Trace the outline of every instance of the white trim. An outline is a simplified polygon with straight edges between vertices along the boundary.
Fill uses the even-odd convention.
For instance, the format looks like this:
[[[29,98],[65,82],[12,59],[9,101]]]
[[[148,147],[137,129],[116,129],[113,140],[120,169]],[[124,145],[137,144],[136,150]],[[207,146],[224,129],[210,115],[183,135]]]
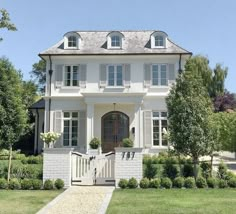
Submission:
[[[167,110],[152,110],[151,126],[152,136],[151,135],[152,146],[150,147],[155,148],[167,148],[168,146],[168,141],[166,146],[164,145],[162,145],[162,129],[161,120],[166,120],[168,125],[167,115],[166,117],[162,117],[161,114],[162,112],[166,112],[167,114]],[[153,138],[153,122],[154,120],[158,120],[159,130],[159,145],[154,145]],[[153,112],[158,112],[159,114],[159,116],[157,117],[153,117]]]
[[[79,64],[75,65],[77,64],[65,64],[63,67],[63,82],[62,87],[65,88],[71,88],[75,89],[76,88],[80,88],[80,68]],[[73,86],[73,67],[77,67],[77,84],[79,85]],[[66,76],[67,72],[66,67],[70,67],[70,85],[66,85],[65,82],[67,80]]]
[[[78,147],[79,145],[79,134],[80,136],[79,129],[79,119],[80,119],[79,115],[79,111],[68,110],[68,111],[66,110],[64,111],[62,111],[62,138],[61,145],[63,148]],[[67,146],[64,145],[64,121],[69,121],[69,145]],[[77,121],[77,145],[72,145],[72,121]],[[77,118],[73,118],[72,115],[72,113],[77,113],[78,115],[78,117]],[[64,113],[67,112],[70,114],[70,117],[64,117]]]
[[[124,68],[123,64],[108,64],[106,67],[106,88],[125,88],[124,85]],[[114,67],[114,85],[109,85],[109,67],[112,66]],[[120,66],[122,70],[121,69],[122,81],[122,85],[117,85],[117,67]]]
[[[152,64],[151,65],[151,82],[150,87],[154,88],[156,87],[160,88],[161,87],[165,88],[169,88],[168,83],[168,79],[169,73],[168,64],[164,63],[154,63]],[[164,65],[166,66],[166,85],[161,85],[161,66]],[[154,66],[157,65],[158,67],[158,83],[157,85],[153,85],[153,66]]]

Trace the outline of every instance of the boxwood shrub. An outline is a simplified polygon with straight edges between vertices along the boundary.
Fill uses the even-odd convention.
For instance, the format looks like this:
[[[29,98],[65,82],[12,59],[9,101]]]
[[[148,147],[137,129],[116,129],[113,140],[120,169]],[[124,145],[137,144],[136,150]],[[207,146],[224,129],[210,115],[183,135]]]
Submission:
[[[172,186],[172,182],[170,178],[166,177],[165,177],[161,179],[161,185],[163,188],[170,189]]]
[[[119,184],[118,182],[118,186],[122,189],[123,189],[127,188],[128,184],[128,180],[126,179],[120,179]]]
[[[149,180],[150,179],[144,178],[140,180],[140,185],[139,183],[140,188],[141,188],[145,189],[149,187],[149,182],[150,184]]]
[[[0,178],[0,189],[7,189],[8,188],[8,184],[6,179],[2,178]]]
[[[209,188],[216,188],[218,185],[218,180],[216,178],[210,177],[207,179],[207,184]]]
[[[193,177],[188,177],[185,179],[184,186],[187,188],[195,188],[196,187],[195,180]]]
[[[133,177],[129,179],[128,183],[128,187],[131,189],[137,188],[138,187],[138,183],[136,179]]]
[[[173,186],[177,188],[182,188],[184,185],[184,178],[182,177],[176,177],[173,181]]]
[[[236,178],[232,177],[234,178],[229,179],[227,183],[228,183],[228,186],[232,188],[236,188]]]
[[[159,178],[154,178],[156,179],[152,179],[149,184],[149,187],[152,188],[160,188],[161,184],[161,182]]]
[[[32,188],[32,180],[27,179],[23,179],[21,182],[21,189],[28,190]]]
[[[21,187],[19,180],[15,178],[14,178],[10,180],[8,185],[9,189],[13,189],[12,190],[16,189],[20,189]]]
[[[201,177],[198,177],[196,180],[196,186],[199,188],[206,188],[207,187],[207,183],[205,178]]]
[[[64,181],[61,179],[56,179],[54,185],[56,189],[60,189],[64,188]]]
[[[52,190],[54,188],[53,181],[49,179],[45,180],[45,181],[43,186],[45,190]]]
[[[33,179],[32,182],[32,186],[34,190],[40,190],[42,187],[42,180],[37,179]]]
[[[219,188],[225,188],[229,185],[227,185],[227,181],[222,179],[220,179],[218,183]]]

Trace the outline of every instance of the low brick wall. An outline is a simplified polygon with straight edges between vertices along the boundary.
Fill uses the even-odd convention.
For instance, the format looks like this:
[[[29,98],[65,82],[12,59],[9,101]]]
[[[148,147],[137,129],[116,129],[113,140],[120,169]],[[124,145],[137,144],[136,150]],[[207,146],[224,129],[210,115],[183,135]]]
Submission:
[[[43,182],[47,179],[55,179],[59,178],[63,180],[66,188],[70,186],[71,186],[71,152],[74,150],[70,148],[45,148],[43,154],[44,161],[43,162]]]
[[[143,174],[143,163],[142,165],[143,157],[143,149],[141,148],[115,148],[115,175],[116,187],[118,186],[119,180],[123,178],[128,179],[132,177],[135,177],[139,182],[141,178],[142,180]]]

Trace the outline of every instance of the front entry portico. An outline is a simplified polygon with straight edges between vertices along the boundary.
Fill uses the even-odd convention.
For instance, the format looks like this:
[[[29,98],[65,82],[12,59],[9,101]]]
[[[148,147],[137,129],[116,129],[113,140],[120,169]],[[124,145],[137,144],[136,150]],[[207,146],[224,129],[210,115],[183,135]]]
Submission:
[[[124,138],[128,138],[129,136],[129,117],[125,114],[121,112],[117,111],[111,111],[104,115],[101,120],[102,124],[101,125],[101,131],[102,149],[103,154],[107,152],[114,151],[115,146],[116,147],[120,147]]]

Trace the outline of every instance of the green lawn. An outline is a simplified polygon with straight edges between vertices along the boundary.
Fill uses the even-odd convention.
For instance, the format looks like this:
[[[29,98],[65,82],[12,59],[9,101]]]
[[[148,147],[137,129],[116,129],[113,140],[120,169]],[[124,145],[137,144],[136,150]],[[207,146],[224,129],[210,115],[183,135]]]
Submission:
[[[162,189],[154,190],[156,189],[149,189],[121,190],[119,189],[114,191],[112,198],[107,211],[107,214],[122,214],[126,213],[133,214],[131,213],[139,214],[149,214],[153,213],[158,214],[194,214],[236,214],[236,189],[172,189],[168,190]]]
[[[33,214],[40,210],[40,209],[59,194],[63,191],[49,191],[41,190],[43,191],[25,190],[0,190],[0,214]]]

